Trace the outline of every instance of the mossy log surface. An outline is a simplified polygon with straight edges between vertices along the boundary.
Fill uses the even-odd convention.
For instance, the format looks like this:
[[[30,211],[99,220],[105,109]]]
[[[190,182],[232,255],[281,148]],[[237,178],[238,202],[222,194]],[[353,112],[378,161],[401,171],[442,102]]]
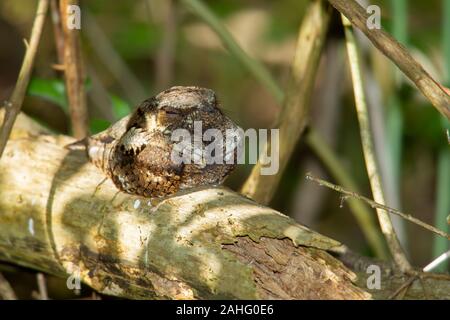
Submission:
[[[354,285],[357,276],[326,251],[341,244],[300,225],[281,213],[256,203],[224,187],[205,188],[191,191],[160,201],[155,201],[118,192],[112,183],[96,168],[88,162],[83,152],[66,150],[64,146],[74,141],[71,137],[49,134],[21,114],[0,163],[0,259],[64,277],[79,276],[82,282],[105,294],[138,299],[216,299],[221,298],[244,299],[367,299],[371,296]]]

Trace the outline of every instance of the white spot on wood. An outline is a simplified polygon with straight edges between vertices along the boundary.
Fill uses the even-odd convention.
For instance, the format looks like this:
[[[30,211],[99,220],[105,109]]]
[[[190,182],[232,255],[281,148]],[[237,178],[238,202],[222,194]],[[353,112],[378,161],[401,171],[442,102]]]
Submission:
[[[95,158],[99,150],[99,148],[95,146],[94,146],[90,148],[89,147],[88,153],[90,158]]]
[[[34,224],[34,220],[31,218],[29,218],[28,223],[28,229],[29,233],[33,236],[35,235]]]
[[[134,205],[134,209],[138,209],[141,203],[139,199],[137,199],[136,201],[135,199]]]
[[[148,253],[149,255],[148,250],[148,248],[146,248],[145,252],[144,261],[144,265],[147,266],[148,266]]]

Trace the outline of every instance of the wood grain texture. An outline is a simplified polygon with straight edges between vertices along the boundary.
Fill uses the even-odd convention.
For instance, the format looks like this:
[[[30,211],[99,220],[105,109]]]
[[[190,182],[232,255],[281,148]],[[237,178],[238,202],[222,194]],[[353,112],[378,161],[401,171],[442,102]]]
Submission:
[[[31,134],[22,128],[14,131],[0,165],[0,259],[65,277],[78,271],[82,281],[102,293],[129,298],[146,299],[214,299],[219,298],[248,299],[271,298],[296,299],[368,299],[369,295],[354,285],[355,275],[325,251],[337,247],[339,243],[297,224],[291,219],[269,208],[260,205],[225,188],[207,188],[194,190],[156,203],[141,197],[118,193],[111,181],[105,180],[100,170],[88,163],[83,151],[67,151],[63,146],[74,141],[68,137],[37,133],[41,129],[35,128]]]

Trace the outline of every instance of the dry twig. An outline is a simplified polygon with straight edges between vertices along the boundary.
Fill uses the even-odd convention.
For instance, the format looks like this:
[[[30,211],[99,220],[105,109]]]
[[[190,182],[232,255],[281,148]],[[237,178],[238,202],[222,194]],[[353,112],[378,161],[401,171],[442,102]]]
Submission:
[[[369,30],[367,23],[369,16],[365,9],[354,0],[328,0],[328,2],[346,17],[347,17],[352,24],[363,32],[376,47],[393,62],[397,65],[400,70],[405,74],[430,101],[438,111],[448,119],[450,119],[450,97],[442,85],[432,78],[428,72],[414,59],[404,46],[399,43],[391,36],[382,29],[377,29]]]
[[[367,106],[365,93],[358,50],[352,28],[350,22],[342,15],[345,32],[349,60],[354,90],[356,111],[357,111],[363,150],[366,167],[372,191],[375,201],[384,204],[386,203],[374,150],[372,132],[369,119],[369,114]],[[389,214],[381,208],[377,208],[378,219],[382,230],[394,260],[400,269],[405,272],[411,270],[411,266],[403,250],[396,234]]]
[[[89,133],[87,107],[85,87],[85,81],[79,35],[77,29],[71,29],[68,24],[69,14],[68,9],[70,5],[78,5],[78,0],[61,0],[60,5],[61,20],[64,40],[64,65],[66,89],[69,105],[70,116],[73,134],[78,139],[86,137]]]
[[[261,169],[267,161],[267,156],[271,147],[270,143],[266,144],[257,162],[242,188],[241,193],[263,204],[268,204],[272,198],[278,186],[280,180],[295,147],[306,127],[309,115],[309,108],[317,71],[329,24],[331,12],[329,6],[320,0],[311,2],[299,31],[296,53],[292,65],[291,76],[283,106],[278,118],[276,127],[280,130],[279,162],[279,169],[276,175],[261,175]]]
[[[29,43],[27,42],[25,55],[16,85],[12,94],[9,100],[5,102],[6,115],[5,115],[0,135],[0,157],[1,157],[5,148],[15,121],[21,109],[31,75],[32,70],[44,23],[49,4],[49,0],[40,0],[37,9]]]
[[[321,179],[318,179],[309,173],[305,176],[309,180],[317,182],[321,186],[323,186],[336,191],[346,196],[355,198],[363,201],[369,204],[373,208],[379,209],[399,216],[406,220],[411,222],[438,235],[450,240],[450,235],[410,215],[376,202],[368,198],[351,191],[346,190],[340,186],[336,185]]]

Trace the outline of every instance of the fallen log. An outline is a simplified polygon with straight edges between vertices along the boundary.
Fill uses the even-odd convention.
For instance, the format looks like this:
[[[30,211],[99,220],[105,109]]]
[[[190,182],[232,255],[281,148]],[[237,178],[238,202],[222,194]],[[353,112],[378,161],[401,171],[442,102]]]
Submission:
[[[101,172],[88,162],[83,152],[66,150],[64,146],[74,141],[70,137],[50,134],[21,114],[0,163],[0,259],[73,280],[77,278],[101,293],[129,298],[144,299],[210,299],[215,298],[250,299],[367,299],[371,296],[353,284],[357,276],[326,251],[338,247],[339,243],[303,227],[281,213],[256,203],[224,187],[213,187],[194,190],[160,201],[156,201],[119,192],[109,180],[105,180]]]

